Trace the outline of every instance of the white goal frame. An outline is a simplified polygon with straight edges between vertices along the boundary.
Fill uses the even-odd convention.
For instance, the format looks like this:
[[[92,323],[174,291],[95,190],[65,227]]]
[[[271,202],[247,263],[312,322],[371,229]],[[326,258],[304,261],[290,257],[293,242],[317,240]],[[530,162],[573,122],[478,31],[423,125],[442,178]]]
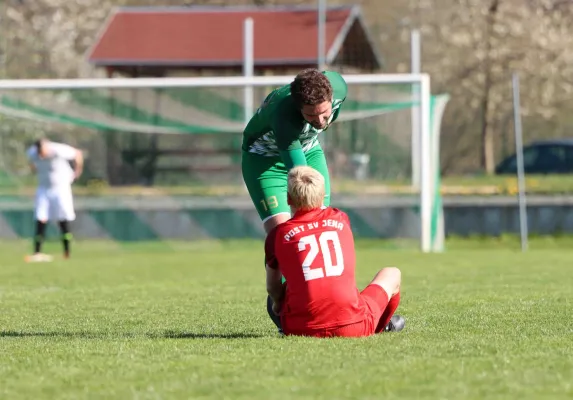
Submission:
[[[434,229],[440,223],[434,219],[441,218],[441,213],[432,213],[433,209],[439,201],[439,191],[435,184],[439,178],[439,170],[438,166],[439,151],[433,148],[432,137],[430,75],[424,74],[345,74],[344,79],[348,85],[361,84],[410,84],[419,85],[419,95],[420,99],[419,112],[419,136],[417,142],[420,148],[411,150],[420,156],[420,205],[421,227],[421,251],[426,252],[442,251],[443,243],[443,229]],[[245,109],[254,110],[252,91],[253,87],[268,86],[280,86],[292,82],[293,76],[233,76],[231,77],[199,77],[177,78],[111,78],[75,79],[34,79],[0,80],[0,90],[69,89],[110,89],[184,87],[244,87]]]

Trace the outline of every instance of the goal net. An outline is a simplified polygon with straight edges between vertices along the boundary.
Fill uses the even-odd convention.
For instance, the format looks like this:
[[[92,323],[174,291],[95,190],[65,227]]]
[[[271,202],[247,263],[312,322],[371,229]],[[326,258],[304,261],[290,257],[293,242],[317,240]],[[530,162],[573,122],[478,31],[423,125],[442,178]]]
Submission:
[[[140,187],[163,188],[165,193],[219,196],[246,196],[241,174],[241,134],[245,124],[269,91],[291,81],[292,76],[276,77],[236,77],[133,79],[41,80],[0,81],[0,186],[5,188],[33,186],[24,150],[36,139],[43,136],[79,147],[85,154],[85,172],[78,186],[119,188]],[[448,96],[430,96],[428,75],[346,75],[348,94],[338,119],[320,138],[331,174],[333,205],[352,212],[362,213],[364,224],[356,229],[389,237],[420,237],[423,251],[440,251],[443,247],[443,222],[439,183],[439,124]]]

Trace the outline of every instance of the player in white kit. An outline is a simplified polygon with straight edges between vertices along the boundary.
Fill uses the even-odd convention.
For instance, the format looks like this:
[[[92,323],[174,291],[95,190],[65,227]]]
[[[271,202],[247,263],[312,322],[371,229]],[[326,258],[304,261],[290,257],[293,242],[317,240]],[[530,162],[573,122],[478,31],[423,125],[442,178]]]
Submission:
[[[41,253],[41,249],[48,221],[57,222],[61,231],[65,259],[70,257],[70,243],[72,236],[69,225],[76,217],[73,203],[72,184],[81,174],[83,170],[83,155],[81,151],[69,145],[53,142],[46,139],[41,139],[28,149],[27,154],[33,171],[37,174],[38,184],[35,201],[36,234],[34,240],[34,255],[26,257],[27,261],[51,261],[51,256]],[[70,164],[73,160],[74,169]]]

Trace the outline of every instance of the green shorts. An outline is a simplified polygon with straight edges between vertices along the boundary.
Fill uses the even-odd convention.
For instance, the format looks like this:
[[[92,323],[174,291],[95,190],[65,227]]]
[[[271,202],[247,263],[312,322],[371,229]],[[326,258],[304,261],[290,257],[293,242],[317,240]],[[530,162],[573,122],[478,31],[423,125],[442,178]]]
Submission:
[[[244,181],[254,205],[262,221],[264,222],[274,215],[286,213],[290,214],[290,208],[287,202],[287,176],[288,172],[282,160],[278,157],[268,157],[242,151],[242,172]],[[319,171],[325,177],[325,190],[326,194],[324,202],[325,207],[330,205],[330,183],[328,170],[326,160],[323,152],[319,145],[306,152],[307,165]]]

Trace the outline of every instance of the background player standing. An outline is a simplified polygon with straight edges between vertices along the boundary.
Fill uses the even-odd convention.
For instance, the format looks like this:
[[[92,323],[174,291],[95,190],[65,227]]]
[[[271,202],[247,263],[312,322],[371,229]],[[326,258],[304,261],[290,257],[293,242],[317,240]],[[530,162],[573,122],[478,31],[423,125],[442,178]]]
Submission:
[[[38,183],[35,200],[36,233],[34,239],[34,255],[26,257],[27,261],[35,262],[42,261],[50,261],[52,257],[40,252],[43,242],[48,221],[53,221],[58,223],[62,236],[63,249],[65,259],[70,257],[70,243],[72,236],[69,225],[76,217],[73,203],[72,186],[73,181],[80,177],[83,170],[83,155],[81,151],[71,146],[65,144],[52,142],[46,139],[41,139],[28,149],[27,153],[32,171],[37,174]],[[74,169],[70,164],[73,160]]]
[[[361,293],[356,289],[355,274],[355,252],[353,236],[348,216],[337,208],[322,207],[325,192],[324,177],[308,166],[292,168],[288,175],[288,200],[294,214],[292,219],[277,226],[268,234],[265,245],[266,261],[267,289],[273,303],[273,311],[281,317],[277,325],[287,335],[297,335],[321,337],[354,337],[367,336],[385,331],[398,331],[403,329],[405,321],[403,317],[394,314],[400,302],[401,274],[399,268],[383,268]],[[286,277],[286,283],[281,282],[281,276]]]

